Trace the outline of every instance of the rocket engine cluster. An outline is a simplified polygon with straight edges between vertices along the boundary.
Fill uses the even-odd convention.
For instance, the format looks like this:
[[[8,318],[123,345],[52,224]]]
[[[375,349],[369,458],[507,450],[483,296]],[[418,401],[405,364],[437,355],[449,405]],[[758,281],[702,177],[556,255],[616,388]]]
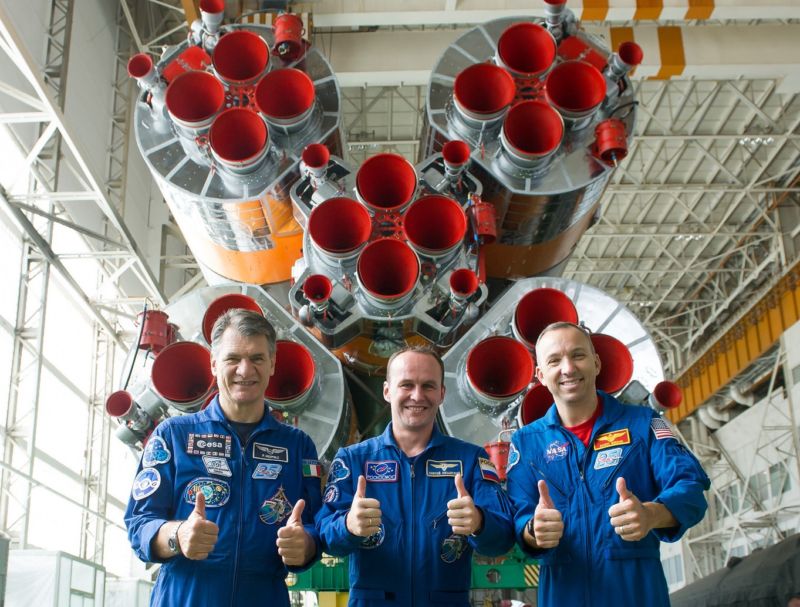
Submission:
[[[617,163],[625,157],[635,124],[636,100],[628,73],[643,59],[640,47],[629,41],[610,53],[602,41],[583,32],[563,1],[546,0],[544,19],[500,19],[472,28],[451,44],[433,66],[426,99],[423,156],[415,165],[397,154],[377,154],[356,168],[343,159],[340,88],[328,60],[302,37],[302,21],[294,14],[280,14],[271,26],[223,24],[224,0],[201,0],[201,16],[184,43],[167,50],[157,63],[143,53],[130,58],[129,72],[141,89],[135,109],[136,139],[144,159],[210,285],[140,317],[141,333],[121,389],[108,397],[107,412],[120,420],[118,438],[139,447],[163,417],[199,410],[215,391],[208,350],[212,323],[228,307],[245,307],[263,312],[279,330],[278,368],[266,395],[276,415],[305,429],[328,458],[337,447],[376,428],[356,416],[347,383],[367,388],[379,382],[390,354],[407,344],[428,344],[444,354],[448,398],[440,417],[445,432],[486,445],[501,464],[503,435],[541,416],[552,399],[535,379],[533,346],[540,329],[556,319],[582,323],[593,332],[592,339],[608,373],[600,378],[601,387],[632,402],[674,407],[681,395],[664,377],[656,346],[633,313],[595,287],[559,278],[580,236],[596,221],[601,196]]]

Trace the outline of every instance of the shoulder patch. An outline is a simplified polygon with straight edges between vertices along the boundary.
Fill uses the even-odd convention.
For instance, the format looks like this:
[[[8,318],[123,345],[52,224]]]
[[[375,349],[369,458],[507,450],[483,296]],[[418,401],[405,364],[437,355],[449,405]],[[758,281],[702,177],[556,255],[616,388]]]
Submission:
[[[338,500],[340,496],[340,491],[338,485],[333,484],[329,484],[325,489],[323,496],[323,502],[328,503],[333,502]]]
[[[302,469],[304,477],[313,477],[320,478],[322,475],[322,466],[319,460],[313,459],[302,459]]]
[[[506,470],[507,474],[520,460],[520,455],[514,443],[512,442],[509,449],[509,453]]]
[[[218,456],[227,458],[231,458],[231,451],[232,439],[230,435],[212,434],[201,434],[189,433],[187,443],[186,453],[192,455],[205,455]]]
[[[253,443],[253,458],[259,460],[275,461],[277,462],[288,463],[288,449],[284,447],[260,443]]]
[[[350,477],[350,471],[349,469],[341,458],[335,458],[331,464],[329,474],[329,482],[334,483],[346,479]]]
[[[661,418],[652,418],[650,426],[657,440],[672,438],[674,439],[675,437],[668,423]]]
[[[593,446],[594,451],[613,447],[630,444],[631,441],[629,428],[625,428],[601,434],[596,437]]]
[[[207,473],[227,477],[232,477],[232,472],[226,458],[217,456],[203,455],[202,457]]]
[[[152,495],[159,487],[161,483],[161,476],[159,471],[155,468],[145,468],[138,473],[133,482],[132,495],[133,499],[138,501]]]
[[[190,482],[184,493],[184,498],[187,503],[195,506],[198,492],[202,492],[205,498],[206,507],[215,508],[224,506],[228,501],[230,497],[230,485],[225,481],[208,477],[198,477]]]
[[[398,475],[398,462],[394,460],[388,460],[384,461],[367,461],[365,464],[365,473],[366,481],[371,482],[396,482]]]
[[[488,459],[480,457],[479,460],[479,466],[482,478],[485,480],[488,480],[496,482],[500,482],[499,474],[494,464]]]
[[[143,467],[152,467],[170,462],[171,457],[171,453],[162,437],[158,436],[151,436],[147,443],[142,456],[142,463]]]
[[[274,480],[278,477],[282,469],[282,464],[259,462],[251,475],[253,479],[262,480]]]
[[[434,478],[441,477],[454,477],[458,474],[462,474],[463,478],[463,465],[461,460],[428,460],[426,463],[426,476]]]

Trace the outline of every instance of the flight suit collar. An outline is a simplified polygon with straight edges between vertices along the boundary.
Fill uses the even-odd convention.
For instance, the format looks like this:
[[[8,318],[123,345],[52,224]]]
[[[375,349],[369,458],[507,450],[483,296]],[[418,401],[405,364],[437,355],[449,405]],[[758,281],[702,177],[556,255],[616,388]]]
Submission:
[[[231,425],[225,416],[219,401],[219,395],[216,395],[207,408],[200,412],[200,415],[209,421],[214,421],[222,423],[227,426]],[[264,403],[264,414],[260,422],[252,431],[251,436],[260,431],[276,429],[280,423],[272,416],[266,400]]]
[[[380,438],[381,442],[384,446],[393,446],[399,453],[403,453],[402,449],[397,444],[392,431],[392,422],[390,422],[383,433]],[[436,425],[434,425],[431,437],[428,444],[423,453],[434,447],[441,446],[444,442],[444,436],[438,429]]]

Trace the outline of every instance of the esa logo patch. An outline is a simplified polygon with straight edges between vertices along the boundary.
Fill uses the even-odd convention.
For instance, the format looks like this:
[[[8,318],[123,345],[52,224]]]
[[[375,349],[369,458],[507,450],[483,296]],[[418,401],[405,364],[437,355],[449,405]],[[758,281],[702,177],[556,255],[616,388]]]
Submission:
[[[198,493],[202,493],[205,499],[205,507],[216,508],[223,506],[228,502],[230,495],[230,485],[225,481],[208,477],[199,477],[190,482],[185,491],[184,498],[187,503],[195,506]]]
[[[597,470],[616,466],[620,461],[622,454],[622,447],[616,447],[616,448],[605,450],[598,453],[594,465],[594,469]]]
[[[428,460],[426,464],[426,476],[435,478],[438,477],[454,477],[459,473],[463,475],[463,468],[462,461],[458,460],[444,460],[440,461],[434,460]]]
[[[159,472],[156,468],[145,468],[137,474],[133,484],[132,493],[133,499],[137,501],[152,495],[159,488],[161,481],[161,476]]]
[[[253,443],[253,457],[254,459],[288,463],[288,448],[260,443]]]
[[[366,479],[369,482],[397,482],[398,465],[397,461],[390,460],[388,461],[367,461],[365,465]]]
[[[231,458],[231,451],[232,439],[230,435],[212,434],[201,434],[189,433],[188,438],[186,452],[192,455],[207,455]]]
[[[341,458],[335,458],[331,464],[329,472],[329,482],[335,483],[350,477],[350,471]]]
[[[166,463],[171,459],[171,453],[168,448],[164,439],[159,436],[152,436],[148,441],[143,453],[142,460],[143,467],[152,467]]]
[[[283,487],[280,487],[276,493],[270,498],[264,501],[259,510],[259,518],[262,523],[269,525],[280,523],[288,517],[292,510],[292,506],[285,494]]]

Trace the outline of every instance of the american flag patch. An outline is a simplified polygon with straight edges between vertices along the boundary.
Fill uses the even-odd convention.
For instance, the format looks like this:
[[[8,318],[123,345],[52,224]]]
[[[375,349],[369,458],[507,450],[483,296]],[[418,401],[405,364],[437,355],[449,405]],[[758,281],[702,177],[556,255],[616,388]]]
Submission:
[[[675,438],[668,424],[663,419],[659,418],[653,418],[651,421],[651,428],[657,440],[665,439],[670,438]]]
[[[500,482],[499,476],[496,468],[493,463],[489,460],[481,457],[479,460],[479,465],[481,473],[483,479],[492,481],[496,482]]]

